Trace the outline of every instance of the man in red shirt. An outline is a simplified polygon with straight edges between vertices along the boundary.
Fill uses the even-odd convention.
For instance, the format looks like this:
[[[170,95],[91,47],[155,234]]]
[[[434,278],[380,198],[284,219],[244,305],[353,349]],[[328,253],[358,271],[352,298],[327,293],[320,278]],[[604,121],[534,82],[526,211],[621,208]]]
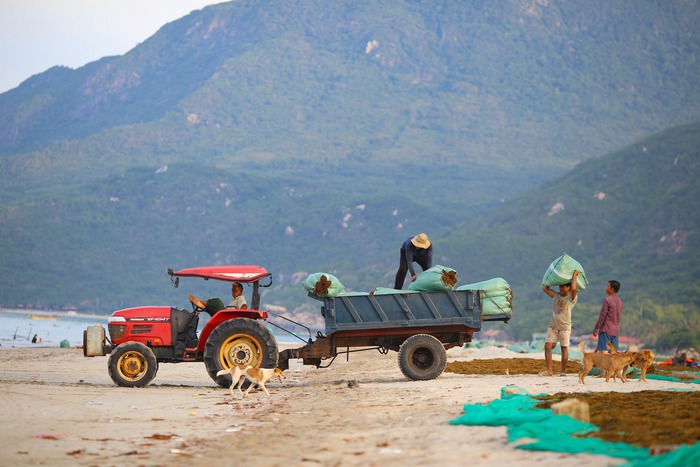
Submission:
[[[616,295],[620,288],[620,284],[617,280],[612,280],[607,283],[606,292],[607,295],[603,302],[599,317],[593,331],[592,336],[598,338],[596,352],[601,352],[608,351],[607,345],[610,341],[614,346],[618,350],[618,339],[620,327],[620,318],[623,308],[622,300]]]

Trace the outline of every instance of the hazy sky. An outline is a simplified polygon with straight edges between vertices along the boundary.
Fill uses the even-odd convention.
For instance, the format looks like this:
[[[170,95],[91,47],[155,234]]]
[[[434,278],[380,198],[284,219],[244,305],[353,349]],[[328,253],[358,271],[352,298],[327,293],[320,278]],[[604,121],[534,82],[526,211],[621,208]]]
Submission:
[[[17,86],[30,76],[42,72],[55,65],[61,65],[76,68],[105,56],[123,54],[152,35],[163,25],[210,4],[220,3],[224,0],[0,0],[0,92],[4,92]]]

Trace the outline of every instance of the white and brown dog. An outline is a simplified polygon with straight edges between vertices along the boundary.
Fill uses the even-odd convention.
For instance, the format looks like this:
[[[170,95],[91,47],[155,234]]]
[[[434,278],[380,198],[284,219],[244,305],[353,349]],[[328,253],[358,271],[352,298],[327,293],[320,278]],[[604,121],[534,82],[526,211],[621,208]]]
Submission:
[[[216,376],[222,376],[231,373],[232,381],[230,388],[230,394],[233,396],[234,387],[238,386],[239,391],[243,394],[243,398],[247,396],[252,387],[256,385],[263,389],[268,396],[271,395],[264,384],[274,377],[278,377],[280,383],[284,377],[283,372],[280,368],[263,369],[246,365],[239,365],[226,369],[218,371]],[[246,378],[251,383],[244,393],[241,386]]]

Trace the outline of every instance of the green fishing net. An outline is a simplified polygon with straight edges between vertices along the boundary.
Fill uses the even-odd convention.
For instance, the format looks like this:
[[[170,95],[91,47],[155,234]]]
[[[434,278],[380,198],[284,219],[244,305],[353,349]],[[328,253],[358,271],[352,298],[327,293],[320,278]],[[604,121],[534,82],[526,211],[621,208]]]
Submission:
[[[668,467],[694,465],[700,465],[700,443],[690,446],[685,446],[675,451],[650,458],[648,449],[623,443],[613,443],[594,438],[581,437],[584,435],[598,431],[598,427],[589,423],[580,422],[567,415],[554,415],[552,410],[534,407],[541,403],[525,390],[514,386],[507,386],[501,390],[501,399],[495,400],[486,405],[478,404],[468,404],[464,406],[464,415],[450,421],[450,425],[489,426],[507,426],[508,442],[516,443],[516,448],[525,450],[546,451],[574,454],[586,453],[626,459],[630,467],[652,466],[657,467]]]
[[[658,456],[649,457],[624,464],[622,467],[676,467],[700,466],[700,442],[690,446],[684,445],[674,451]]]

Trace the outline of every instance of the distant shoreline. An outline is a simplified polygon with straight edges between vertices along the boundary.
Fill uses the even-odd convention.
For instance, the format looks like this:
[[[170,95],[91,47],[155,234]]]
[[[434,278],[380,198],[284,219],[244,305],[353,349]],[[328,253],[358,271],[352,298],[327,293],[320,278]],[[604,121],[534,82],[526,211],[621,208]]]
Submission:
[[[86,320],[99,320],[106,324],[110,315],[102,315],[98,314],[82,313],[71,311],[55,311],[24,309],[18,309],[0,308],[0,319],[4,315],[8,316],[15,315],[19,315],[37,317],[41,320],[43,316],[47,319],[56,319],[59,321],[65,318],[81,319]],[[291,336],[284,333],[276,334],[272,332],[279,345],[294,345],[299,343]],[[37,346],[35,343],[33,346]]]
[[[65,318],[99,319],[107,321],[109,315],[82,313],[71,311],[50,311],[44,310],[22,309],[16,309],[0,308],[0,313],[15,314],[34,315],[50,317]]]

